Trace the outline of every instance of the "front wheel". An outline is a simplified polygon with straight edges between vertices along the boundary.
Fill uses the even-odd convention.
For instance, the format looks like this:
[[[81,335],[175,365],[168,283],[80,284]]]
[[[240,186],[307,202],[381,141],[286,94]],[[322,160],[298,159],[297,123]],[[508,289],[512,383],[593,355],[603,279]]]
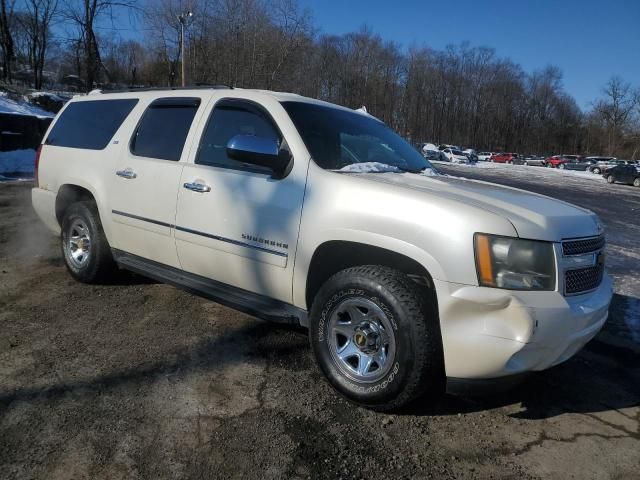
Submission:
[[[109,245],[103,230],[95,202],[83,201],[71,205],[64,214],[61,227],[61,250],[67,268],[71,275],[77,280],[84,283],[95,283],[105,279],[115,271],[115,264],[112,257]]]
[[[633,182],[633,186],[638,187],[640,187],[640,177],[636,178],[635,178]]]
[[[349,400],[376,410],[385,411],[397,409],[418,397],[426,390],[436,393],[444,390],[444,371],[441,339],[437,312],[427,293],[404,274],[391,268],[378,266],[360,266],[341,271],[333,276],[324,284],[313,303],[310,316],[310,339],[317,362],[332,386]]]

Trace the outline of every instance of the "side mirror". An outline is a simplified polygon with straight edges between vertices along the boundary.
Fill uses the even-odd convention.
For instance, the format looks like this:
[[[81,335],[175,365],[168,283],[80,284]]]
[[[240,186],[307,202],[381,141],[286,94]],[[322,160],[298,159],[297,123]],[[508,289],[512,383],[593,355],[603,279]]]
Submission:
[[[270,168],[274,173],[274,178],[281,178],[287,174],[291,159],[291,155],[288,150],[280,148],[276,140],[268,138],[249,135],[236,135],[229,140],[226,150],[229,158],[245,163]]]

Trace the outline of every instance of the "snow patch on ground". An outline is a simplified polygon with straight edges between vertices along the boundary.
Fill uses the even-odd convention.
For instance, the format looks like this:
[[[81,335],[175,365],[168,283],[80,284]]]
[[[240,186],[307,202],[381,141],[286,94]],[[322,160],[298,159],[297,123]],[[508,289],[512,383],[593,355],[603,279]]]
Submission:
[[[35,91],[37,92],[32,92],[27,95],[27,96],[31,98],[44,97],[48,97],[54,101],[58,101],[65,102],[68,98],[64,98],[54,93],[41,91]]]
[[[36,106],[34,106],[25,101],[21,101],[9,98],[6,92],[0,92],[0,113],[4,113],[20,115],[33,116],[40,118],[51,118],[55,116],[55,114],[44,110]]]
[[[504,164],[488,162],[478,162],[474,164],[454,164],[464,167],[474,169],[489,169],[512,172],[516,175],[523,174],[545,178],[577,177],[602,182],[605,180],[599,175],[584,171],[577,171],[561,169],[529,166]],[[452,162],[435,161],[430,161],[435,164],[452,165]]]
[[[31,149],[26,149],[22,150],[17,150],[5,152],[0,152],[0,175],[10,173],[33,173],[35,160],[35,150]]]

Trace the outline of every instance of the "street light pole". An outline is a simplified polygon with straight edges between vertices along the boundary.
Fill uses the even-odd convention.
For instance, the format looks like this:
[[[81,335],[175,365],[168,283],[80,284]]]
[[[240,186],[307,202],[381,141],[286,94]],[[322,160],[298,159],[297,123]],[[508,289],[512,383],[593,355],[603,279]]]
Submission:
[[[181,70],[181,83],[182,87],[186,87],[185,76],[185,72],[184,49],[184,31],[186,22],[194,15],[190,10],[181,14],[177,17],[180,23],[181,28],[180,35],[180,48]]]

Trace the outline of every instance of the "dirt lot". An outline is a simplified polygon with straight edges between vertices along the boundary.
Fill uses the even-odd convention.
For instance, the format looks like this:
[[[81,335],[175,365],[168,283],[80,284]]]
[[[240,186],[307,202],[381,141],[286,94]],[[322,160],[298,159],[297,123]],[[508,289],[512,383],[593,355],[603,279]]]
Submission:
[[[111,285],[88,286],[75,283],[65,272],[56,243],[36,219],[30,207],[29,184],[0,184],[0,478],[375,478],[390,474],[394,478],[640,478],[640,352],[629,331],[629,306],[635,298],[633,281],[616,298],[610,327],[575,358],[554,369],[531,377],[524,385],[508,393],[480,399],[447,396],[435,402],[422,401],[399,415],[377,414],[348,404],[333,392],[314,365],[304,331],[264,323],[173,288],[128,275]],[[579,186],[572,186],[573,201],[580,203]],[[637,229],[637,212],[628,216]],[[637,245],[630,253],[640,256]],[[593,194],[585,188],[584,199]]]

